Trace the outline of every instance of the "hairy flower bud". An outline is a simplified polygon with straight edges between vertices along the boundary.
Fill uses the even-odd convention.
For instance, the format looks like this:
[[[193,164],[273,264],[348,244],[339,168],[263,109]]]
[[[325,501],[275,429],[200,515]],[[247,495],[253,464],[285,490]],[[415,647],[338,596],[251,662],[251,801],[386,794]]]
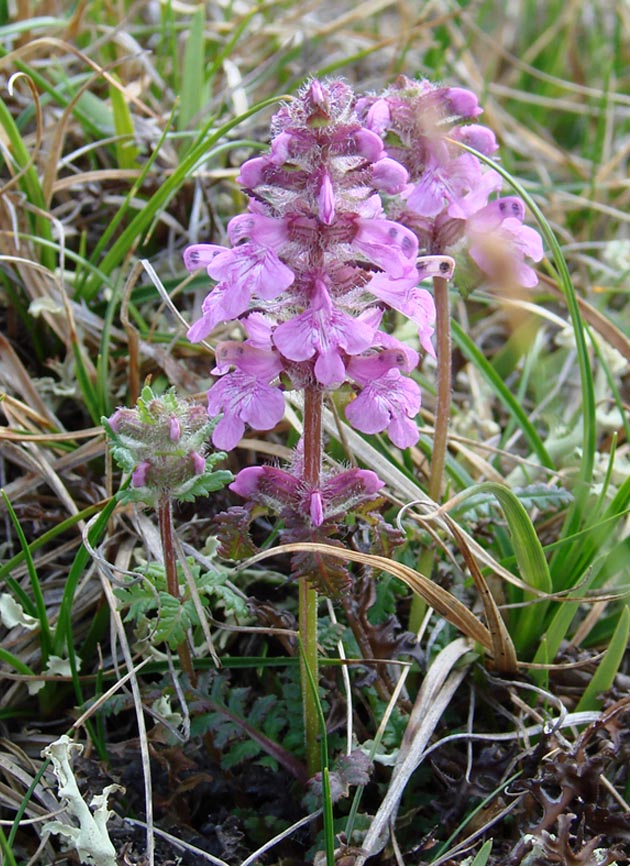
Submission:
[[[178,398],[172,389],[161,396],[156,396],[149,387],[145,387],[135,408],[120,408],[104,423],[112,438],[112,453],[122,468],[131,473],[131,487],[147,490],[146,498],[163,495],[184,496],[211,465],[223,456],[219,453],[206,457],[208,439],[218,419],[210,419],[204,408],[188,400]],[[224,481],[229,480],[227,472]]]

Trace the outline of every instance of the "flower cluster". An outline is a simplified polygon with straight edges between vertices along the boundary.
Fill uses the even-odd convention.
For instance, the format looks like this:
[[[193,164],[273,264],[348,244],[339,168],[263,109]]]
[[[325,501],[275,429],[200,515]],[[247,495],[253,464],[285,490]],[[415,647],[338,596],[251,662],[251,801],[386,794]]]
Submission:
[[[112,453],[118,464],[126,471],[131,473],[131,485],[138,494],[127,498],[137,498],[148,502],[164,494],[181,499],[189,499],[223,486],[234,477],[227,471],[210,472],[215,463],[226,456],[219,451],[206,456],[208,439],[217,419],[210,419],[204,406],[179,398],[172,389],[160,396],[155,395],[149,386],[145,386],[135,408],[120,407],[103,423],[111,439]]]
[[[418,430],[413,420],[421,404],[418,385],[408,374],[418,365],[418,353],[380,328],[385,310],[394,309],[415,321],[423,350],[433,354],[431,342],[435,312],[431,293],[419,286],[418,239],[412,230],[385,215],[381,195],[398,195],[408,184],[408,170],[388,156],[380,134],[367,128],[357,117],[354,92],[344,82],[312,82],[296,99],[279,110],[273,119],[271,151],[248,161],[242,166],[239,179],[250,198],[248,212],[232,219],[227,228],[232,247],[198,244],[185,250],[185,265],[192,271],[204,265],[217,284],[203,302],[203,317],[189,328],[188,337],[195,342],[208,336],[219,322],[239,319],[247,338],[242,342],[228,341],[217,345],[215,375],[222,377],[209,390],[209,412],[224,414],[213,434],[214,445],[228,449],[235,447],[248,424],[259,430],[272,429],[284,413],[283,388],[334,390],[348,382],[356,399],[349,401],[345,416],[356,429],[369,433],[386,430],[394,443],[404,448],[418,440]],[[425,267],[451,271],[451,259],[428,260]]]
[[[358,100],[357,111],[367,129],[379,134],[384,140],[389,155],[408,170],[409,182],[401,194],[386,201],[387,214],[413,229],[418,239],[421,253],[459,256],[464,253],[487,279],[505,289],[517,285],[532,288],[538,281],[535,272],[525,259],[539,261],[543,254],[541,237],[535,230],[523,224],[526,209],[518,197],[490,198],[502,188],[501,175],[461,145],[471,148],[486,157],[492,156],[498,147],[493,131],[475,122],[482,111],[474,94],[461,88],[440,87],[426,80],[413,81],[401,75],[383,94]]]
[[[435,276],[449,280],[462,256],[491,279],[531,286],[538,278],[526,260],[542,258],[541,236],[523,224],[524,205],[517,197],[497,198],[502,177],[467,147],[489,158],[498,147],[492,132],[475,122],[481,110],[473,93],[401,77],[381,95],[358,98],[346,83],[313,81],[273,116],[270,152],[243,163],[238,179],[249,198],[248,210],[228,223],[229,247],[199,243],[185,249],[184,263],[191,272],[203,267],[216,284],[202,303],[202,317],[191,325],[187,335],[192,342],[205,340],[221,322],[239,321],[245,339],[219,342],[215,352],[214,383],[208,393],[208,414],[222,416],[212,435],[215,446],[231,450],[243,436],[247,424],[258,430],[271,430],[284,416],[284,389],[298,389],[309,395],[345,388],[345,418],[356,429],[367,434],[385,432],[400,449],[414,444],[420,435],[415,419],[422,401],[418,384],[410,375],[419,362],[419,352],[390,334],[386,313],[393,310],[416,324],[420,350],[433,356],[434,301],[422,281]],[[355,499],[371,500],[381,482],[371,473],[353,470],[323,479],[312,459],[308,473],[295,464],[289,473],[269,466],[244,469],[231,487],[250,501],[299,514],[307,526],[316,527],[349,508]]]
[[[420,348],[430,354],[435,311],[431,294],[419,284],[428,276],[452,277],[455,257],[465,250],[469,261],[493,280],[532,287],[538,278],[526,259],[537,261],[543,256],[539,233],[523,224],[524,205],[517,197],[489,199],[501,188],[501,176],[459,145],[469,145],[488,157],[498,148],[493,132],[475,122],[481,110],[472,92],[399,77],[381,96],[357,98],[346,83],[312,81],[295,100],[282,107],[273,119],[271,151],[242,164],[239,179],[250,199],[247,213],[234,217],[227,227],[232,247],[198,243],[185,250],[184,261],[191,272],[204,266],[216,285],[203,301],[202,316],[187,333],[192,342],[206,338],[220,322],[239,320],[246,335],[245,341],[218,343],[213,374],[222,377],[209,389],[209,414],[224,413],[212,436],[215,446],[231,450],[249,425],[258,430],[272,429],[284,414],[283,388],[336,389],[349,382],[353,396],[345,410],[349,424],[366,434],[387,431],[393,443],[403,448],[415,443],[419,434],[413,420],[420,407],[420,390],[409,374],[418,363],[418,354],[380,328],[385,310],[394,309],[417,324]]]

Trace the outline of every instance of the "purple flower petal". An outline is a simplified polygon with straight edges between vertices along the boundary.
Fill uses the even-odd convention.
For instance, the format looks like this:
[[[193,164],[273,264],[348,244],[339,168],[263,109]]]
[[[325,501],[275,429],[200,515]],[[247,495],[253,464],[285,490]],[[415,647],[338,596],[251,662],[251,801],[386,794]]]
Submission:
[[[410,230],[398,223],[385,219],[360,219],[357,220],[358,231],[352,242],[352,246],[358,249],[371,261],[376,264],[392,277],[401,277],[409,268],[410,263],[414,262],[417,255],[418,243],[416,236]]]
[[[318,214],[321,221],[326,225],[331,225],[335,217],[335,195],[330,175],[326,172],[323,176],[318,196]]]
[[[228,225],[228,236],[234,245],[245,239],[252,241],[261,246],[276,251],[284,245],[288,239],[287,225],[284,220],[269,216],[249,212],[238,215],[231,219]]]
[[[388,157],[384,157],[372,165],[372,180],[376,188],[391,195],[401,192],[405,187],[409,179],[409,175],[407,169],[395,160]]]
[[[210,244],[196,244],[187,247],[183,253],[184,264],[187,270],[191,272],[210,265],[216,255],[226,252],[226,248],[222,246]]]
[[[420,408],[420,390],[416,382],[400,374],[400,369],[392,368],[379,378],[367,384],[360,393],[346,408],[345,415],[351,425],[362,432],[369,434],[387,430],[392,441],[400,447],[407,447],[417,441],[419,434],[416,426],[408,420],[416,416]]]
[[[212,418],[222,412],[224,416],[213,432],[213,443],[218,447],[231,450],[242,437],[246,422],[256,430],[269,430],[276,426],[284,415],[284,399],[281,391],[259,380],[254,376],[239,369],[226,375],[212,386],[208,392],[208,413]]]

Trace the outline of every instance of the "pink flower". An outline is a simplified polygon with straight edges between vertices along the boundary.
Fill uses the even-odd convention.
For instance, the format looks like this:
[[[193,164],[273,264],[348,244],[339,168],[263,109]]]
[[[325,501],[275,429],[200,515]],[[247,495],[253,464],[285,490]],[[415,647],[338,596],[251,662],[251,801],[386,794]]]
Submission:
[[[325,386],[341,383],[345,377],[345,367],[341,354],[342,350],[351,355],[361,353],[370,346],[375,330],[362,320],[350,316],[334,307],[324,282],[316,278],[309,307],[302,313],[277,327],[273,336],[273,342],[285,357],[294,361],[304,361],[316,355],[314,370],[317,379]]]
[[[267,299],[273,299],[294,282],[294,272],[283,263],[272,249],[250,243],[245,243],[216,256],[208,268],[209,276],[238,287],[242,290],[246,288],[249,296],[255,295]]]
[[[357,397],[346,406],[345,412],[347,420],[356,429],[367,434],[372,434],[387,430],[389,437],[394,444],[401,448],[407,448],[419,439],[419,431],[413,420],[419,411],[421,402],[419,387],[414,381],[402,375],[397,367],[393,366],[380,377],[366,384]]]
[[[272,386],[250,374],[241,370],[237,370],[224,376],[213,385],[208,392],[208,415],[215,416],[223,411],[223,417],[214,429],[212,436],[213,445],[224,450],[230,450],[236,446],[244,434],[246,423],[257,430],[269,430],[276,426],[284,415],[284,397],[279,388]]]
[[[431,158],[424,171],[407,200],[407,206],[414,212],[425,217],[435,217],[448,207],[448,214],[453,217],[459,217],[458,200],[477,185],[481,177],[481,170],[477,158],[465,153],[453,158],[441,159]]]
[[[202,303],[202,317],[191,325],[187,332],[187,338],[192,342],[198,342],[206,338],[220,322],[227,321],[235,318],[247,310],[250,298],[249,290],[246,284],[233,284],[225,282],[216,286],[212,292],[208,294]]]
[[[524,259],[529,258],[536,262],[543,258],[543,248],[541,236],[536,230],[523,224],[524,212],[523,202],[516,197],[506,197],[491,202],[468,219],[467,233],[471,241],[469,254],[481,270],[497,283],[504,284],[514,283],[526,287],[532,287],[538,284],[538,278],[534,269]]]
[[[375,296],[413,321],[418,327],[418,333],[421,345],[428,354],[436,356],[431,341],[434,330],[435,314],[435,307],[432,295],[425,289],[417,287],[418,277],[415,268],[411,275],[407,276],[403,279],[395,280],[388,279],[386,275],[381,273],[374,275],[366,287]]]

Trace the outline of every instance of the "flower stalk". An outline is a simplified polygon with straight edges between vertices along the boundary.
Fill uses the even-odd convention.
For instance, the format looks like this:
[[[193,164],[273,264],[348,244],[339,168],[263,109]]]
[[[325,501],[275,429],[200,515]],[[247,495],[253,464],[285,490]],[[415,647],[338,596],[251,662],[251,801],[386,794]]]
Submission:
[[[162,547],[164,566],[168,592],[176,599],[180,600],[180,590],[177,569],[177,559],[174,541],[172,502],[169,495],[165,494],[158,497],[157,508],[158,523]],[[197,675],[193,665],[192,657],[188,643],[184,640],[178,644],[177,649],[181,669],[188,677],[190,684],[194,687],[197,683]]]
[[[317,612],[318,602],[317,588],[305,577],[300,578],[298,616],[299,634],[302,647],[300,658],[300,678],[304,718],[306,763],[310,774],[314,775],[320,768],[321,758],[318,740],[319,728],[318,695],[313,694],[313,684],[316,689],[319,682],[318,645],[318,616]],[[315,490],[319,490],[320,484],[322,453],[322,393],[320,387],[307,387],[304,393],[303,439],[304,467],[304,481]]]

